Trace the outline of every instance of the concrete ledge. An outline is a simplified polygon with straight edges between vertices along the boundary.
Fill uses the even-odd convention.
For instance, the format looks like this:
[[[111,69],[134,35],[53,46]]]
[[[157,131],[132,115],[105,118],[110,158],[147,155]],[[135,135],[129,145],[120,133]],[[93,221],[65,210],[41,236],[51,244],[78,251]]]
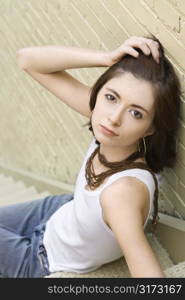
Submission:
[[[25,184],[28,187],[32,185],[36,188],[39,193],[44,191],[48,191],[52,194],[71,193],[73,193],[74,189],[74,185],[72,185],[54,180],[49,179],[42,176],[36,175],[34,173],[17,168],[13,168],[6,165],[1,162],[0,163],[0,172],[7,176],[11,176],[16,180],[22,180]]]
[[[159,214],[160,220],[155,234],[163,246],[168,252],[171,258],[175,264],[179,263],[180,262],[185,261],[185,220],[180,219],[160,213]]]

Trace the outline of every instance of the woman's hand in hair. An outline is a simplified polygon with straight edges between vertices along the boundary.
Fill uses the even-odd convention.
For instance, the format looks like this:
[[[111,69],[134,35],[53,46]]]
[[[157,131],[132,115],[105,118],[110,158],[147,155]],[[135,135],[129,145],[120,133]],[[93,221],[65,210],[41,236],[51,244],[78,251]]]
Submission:
[[[146,55],[150,55],[151,53],[153,57],[158,64],[159,62],[159,46],[158,42],[154,41],[153,39],[134,36],[124,41],[124,43],[116,49],[108,53],[108,58],[109,62],[108,65],[110,66],[114,64],[120,60],[123,57],[128,54],[136,58],[139,56],[139,52],[134,48],[139,48]]]

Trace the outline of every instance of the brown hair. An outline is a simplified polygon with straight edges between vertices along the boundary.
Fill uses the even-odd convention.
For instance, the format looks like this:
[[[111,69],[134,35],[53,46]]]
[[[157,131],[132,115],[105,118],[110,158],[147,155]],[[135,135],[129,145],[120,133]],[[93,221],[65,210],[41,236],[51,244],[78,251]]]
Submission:
[[[146,38],[151,38],[159,44],[160,61],[158,65],[151,54],[147,56],[139,49],[136,48],[140,55],[136,58],[130,55],[126,55],[119,61],[107,69],[97,80],[91,90],[90,101],[89,105],[92,112],[96,103],[97,96],[104,84],[114,77],[124,73],[129,72],[137,78],[145,80],[150,83],[153,89],[153,93],[155,102],[155,113],[153,123],[155,130],[154,134],[146,137],[145,138],[147,152],[145,158],[148,166],[154,174],[162,171],[166,167],[173,167],[176,159],[176,136],[178,128],[178,121],[180,110],[180,105],[181,91],[180,82],[171,63],[164,54],[164,49],[159,40],[153,36]],[[94,135],[91,120],[85,125],[88,125],[90,130]],[[155,206],[155,218],[157,215],[157,200]],[[114,167],[111,174],[118,172]],[[100,144],[96,139],[96,145]]]

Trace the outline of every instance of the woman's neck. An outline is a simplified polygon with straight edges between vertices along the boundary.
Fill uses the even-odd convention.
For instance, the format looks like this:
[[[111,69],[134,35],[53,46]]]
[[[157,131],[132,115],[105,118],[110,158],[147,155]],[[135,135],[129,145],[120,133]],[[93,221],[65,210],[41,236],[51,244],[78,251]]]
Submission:
[[[137,151],[137,147],[136,145],[132,145],[132,146],[126,148],[120,147],[114,147],[108,146],[101,144],[100,145],[100,153],[104,155],[107,160],[107,161],[112,162],[116,162],[121,161],[125,159],[130,156],[130,155],[136,151]]]

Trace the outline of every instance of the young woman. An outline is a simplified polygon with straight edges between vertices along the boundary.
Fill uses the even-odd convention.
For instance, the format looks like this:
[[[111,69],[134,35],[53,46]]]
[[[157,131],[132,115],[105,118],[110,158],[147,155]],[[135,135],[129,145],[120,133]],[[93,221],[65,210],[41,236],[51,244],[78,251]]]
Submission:
[[[20,67],[46,88],[74,110],[89,118],[89,128],[92,132],[93,138],[82,165],[76,183],[74,195],[59,195],[51,196],[35,201],[0,208],[0,273],[5,277],[42,277],[56,271],[66,271],[80,273],[86,273],[94,270],[105,264],[124,256],[132,277],[165,277],[160,265],[147,240],[144,229],[152,213],[154,224],[157,219],[158,174],[165,167],[172,167],[176,157],[175,146],[175,138],[178,122],[180,99],[180,84],[171,64],[165,56],[163,48],[156,38],[130,37],[121,46],[113,51],[107,52],[72,47],[50,46],[24,48],[18,51],[18,60]],[[109,67],[91,88],[83,84],[69,74],[64,70],[75,68],[92,67],[103,66]]]

